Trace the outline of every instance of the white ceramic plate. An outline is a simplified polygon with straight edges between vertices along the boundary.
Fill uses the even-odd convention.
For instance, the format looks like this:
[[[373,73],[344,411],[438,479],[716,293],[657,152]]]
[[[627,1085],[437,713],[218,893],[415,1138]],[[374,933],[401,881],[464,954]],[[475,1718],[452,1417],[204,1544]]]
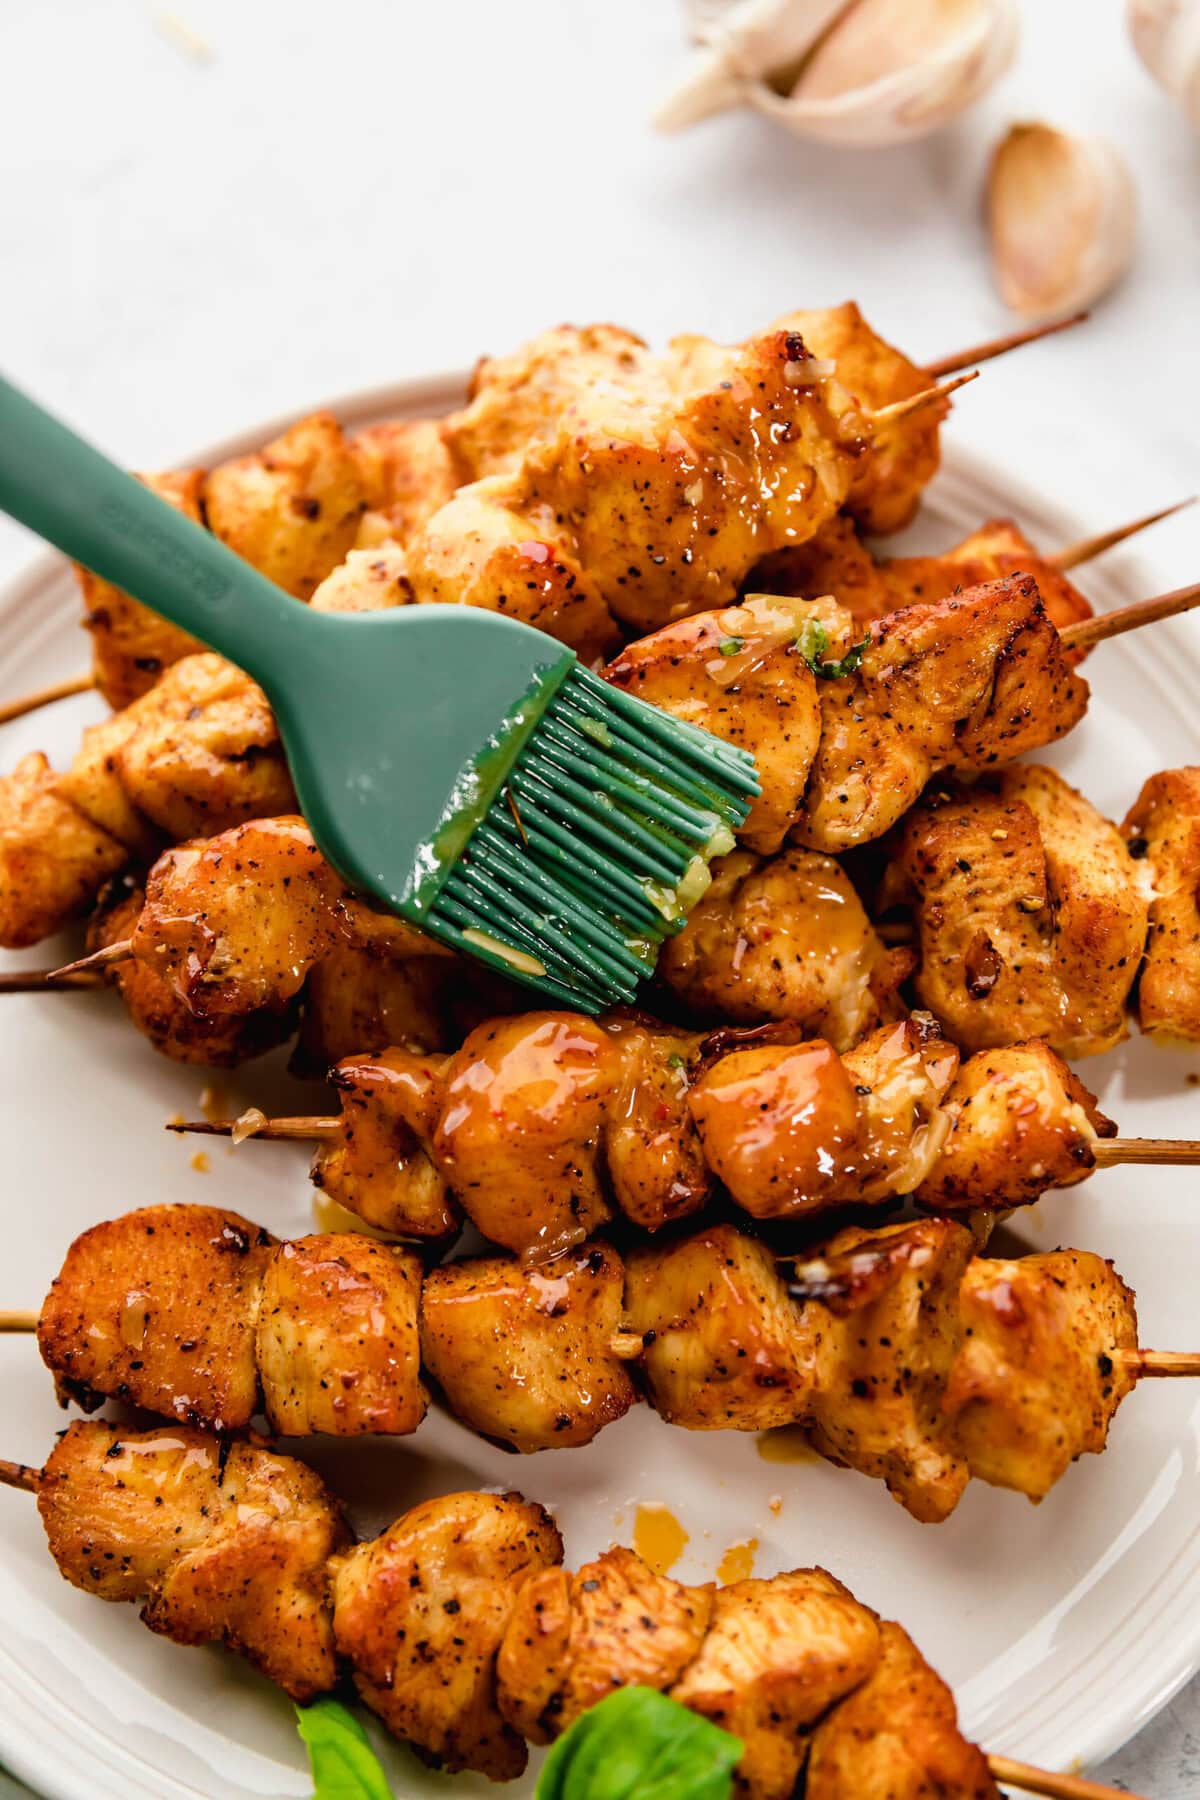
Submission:
[[[586,1450],[513,1459],[435,1414],[412,1440],[335,1449],[309,1442],[301,1447],[332,1474],[361,1529],[374,1529],[420,1498],[466,1485],[518,1485],[556,1510],[573,1565],[631,1532],[638,1502],[667,1504],[691,1535],[678,1575],[706,1579],[732,1542],[757,1538],[756,1570],[825,1563],[877,1610],[900,1619],[955,1687],[966,1728],[989,1748],[1057,1768],[1101,1758],[1137,1729],[1200,1664],[1200,1386],[1150,1382],[1124,1402],[1106,1455],[1079,1463],[1042,1506],[975,1484],[948,1525],[918,1526],[876,1484],[817,1462],[783,1466],[761,1460],[753,1437],[674,1432],[638,1408]],[[182,1651],[145,1631],[131,1607],[107,1606],[66,1586],[50,1561],[32,1500],[1,1491],[0,1758],[53,1800],[240,1800],[311,1792],[289,1705],[233,1658],[211,1650]],[[204,1075],[163,1061],[125,1023],[111,995],[5,997],[0,1014],[0,1094],[7,1123],[0,1308],[38,1304],[72,1236],[95,1221],[154,1200],[228,1203],[284,1235],[311,1228],[304,1153],[294,1145],[207,1146],[209,1173],[191,1167],[196,1145],[163,1132],[166,1117],[197,1112]],[[1189,1170],[1112,1170],[1022,1216],[1019,1228],[1034,1248],[1066,1243],[1107,1253],[1137,1289],[1145,1343],[1164,1348],[1200,1348],[1194,1277],[1200,1254],[1200,1215]],[[1085,722],[1052,757],[1107,812],[1121,816],[1148,772],[1196,759],[1197,638],[1184,621],[1099,650],[1088,667],[1095,697]],[[44,561],[0,596],[0,664],[6,696],[75,672],[86,662],[74,583],[62,565]],[[1127,1133],[1195,1136],[1200,1052],[1170,1054],[1135,1041],[1082,1071]],[[1013,513],[1048,547],[1112,521],[1065,519],[1017,483],[951,454],[910,541],[943,545],[991,514]],[[0,1337],[0,1454],[40,1464],[62,1419],[31,1339]],[[87,696],[0,731],[0,767],[37,745],[65,761],[99,703]],[[1153,541],[1088,569],[1084,584],[1100,608],[1172,585],[1191,571],[1152,566]],[[335,408],[347,423],[445,410],[458,400],[460,381],[448,379],[360,396]],[[478,1777],[448,1785],[397,1749],[388,1752],[396,1793],[410,1797],[494,1792]],[[230,1106],[269,1102],[287,1087],[279,1057],[221,1081]],[[261,445],[272,424],[201,460]],[[5,960],[42,965],[68,943]],[[533,1774],[509,1792],[529,1795]]]

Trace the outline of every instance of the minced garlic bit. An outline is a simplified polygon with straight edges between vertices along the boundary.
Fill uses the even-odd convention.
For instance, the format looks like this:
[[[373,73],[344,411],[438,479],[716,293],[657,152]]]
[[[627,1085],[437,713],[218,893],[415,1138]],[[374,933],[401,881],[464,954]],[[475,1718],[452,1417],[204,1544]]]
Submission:
[[[234,1122],[230,1134],[231,1143],[237,1145],[256,1134],[268,1124],[267,1116],[257,1107],[250,1107],[241,1113]]]
[[[470,943],[499,957],[515,969],[535,977],[544,977],[547,972],[545,965],[532,956],[511,946],[506,945],[488,934],[474,928],[466,928],[462,934],[464,941]]]

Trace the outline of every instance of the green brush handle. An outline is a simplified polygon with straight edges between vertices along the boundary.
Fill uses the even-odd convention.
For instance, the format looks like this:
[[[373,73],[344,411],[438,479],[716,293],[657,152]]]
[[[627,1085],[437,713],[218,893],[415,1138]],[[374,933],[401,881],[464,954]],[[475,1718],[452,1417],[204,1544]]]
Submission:
[[[0,507],[74,560],[124,590],[261,680],[295,651],[307,612],[199,525],[185,518],[0,376]]]

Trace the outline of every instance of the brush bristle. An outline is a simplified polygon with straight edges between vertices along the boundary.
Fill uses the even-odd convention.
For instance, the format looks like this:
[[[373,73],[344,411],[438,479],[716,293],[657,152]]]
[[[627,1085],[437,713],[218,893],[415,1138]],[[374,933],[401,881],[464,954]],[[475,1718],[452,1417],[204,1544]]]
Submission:
[[[426,923],[440,938],[565,1004],[591,1013],[633,998],[638,983],[652,972],[663,939],[682,928],[688,909],[708,886],[708,859],[729,849],[760,788],[749,754],[608,685],[578,666],[560,687],[440,892]]]

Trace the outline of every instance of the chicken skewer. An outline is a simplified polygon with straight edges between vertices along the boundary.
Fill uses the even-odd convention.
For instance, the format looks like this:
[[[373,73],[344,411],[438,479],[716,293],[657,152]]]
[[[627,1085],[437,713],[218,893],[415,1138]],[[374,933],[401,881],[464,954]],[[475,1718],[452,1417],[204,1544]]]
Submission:
[[[991,521],[945,557],[892,558],[886,565],[876,565],[855,538],[848,567],[844,567],[849,521],[836,520],[813,540],[813,550],[800,569],[801,574],[818,567],[822,572],[821,592],[832,592],[859,618],[877,616],[920,597],[929,598],[928,572],[941,561],[947,564],[946,590],[1020,571],[1037,575],[1043,570],[1066,575],[1195,502],[1193,497],[1075,542],[1046,557],[1039,557],[1011,521]],[[8,723],[61,700],[94,690],[98,684],[94,672],[53,683],[0,706],[0,724]],[[1064,605],[1052,580],[1046,598],[1054,622],[1061,626],[1090,614],[1087,604],[1072,587]],[[358,574],[362,553],[355,551],[329,582],[328,604],[337,596],[342,610],[346,593],[359,587]],[[890,572],[884,604],[864,610],[860,589],[878,566]],[[896,587],[894,577],[912,567],[913,593]],[[401,600],[398,566],[388,561],[382,567],[397,570],[395,604]],[[378,578],[381,559],[375,556],[366,571]],[[371,582],[380,604],[389,590]],[[976,560],[990,553],[992,560],[976,567]],[[847,579],[850,587],[843,600],[842,588]],[[319,588],[313,604],[323,604]]]
[[[419,1427],[428,1403],[423,1368],[462,1423],[504,1447],[526,1453],[588,1444],[638,1400],[633,1371],[665,1421],[694,1430],[805,1427],[820,1455],[879,1480],[919,1520],[939,1523],[954,1510],[971,1476],[1042,1500],[1080,1454],[1102,1452],[1116,1408],[1140,1379],[1194,1377],[1200,1357],[1139,1348],[1133,1293],[1105,1260],[1073,1249],[1009,1259],[983,1256],[970,1229],[947,1218],[842,1232],[783,1271],[764,1244],[726,1224],[620,1254],[600,1239],[545,1271],[499,1255],[466,1258],[425,1272],[413,1251],[340,1232],[280,1243],[239,1215],[215,1207],[157,1205],[96,1226],[76,1239],[36,1321],[39,1347],[62,1400],[93,1409],[110,1396],[198,1427],[242,1429],[261,1411],[284,1435],[407,1435]]]
[[[959,1731],[953,1696],[899,1625],[880,1618],[823,1569],[801,1569],[727,1584],[688,1586],[657,1572],[634,1551],[615,1545],[572,1575],[563,1568],[562,1538],[547,1510],[515,1493],[459,1493],[420,1503],[374,1539],[356,1543],[336,1499],[312,1470],[255,1439],[217,1440],[189,1427],[132,1433],[106,1421],[71,1425],[40,1470],[0,1460],[0,1482],[36,1496],[51,1555],[70,1584],[106,1600],[140,1601],[149,1627],[183,1645],[217,1642],[240,1653],[301,1704],[334,1687],[341,1667],[350,1670],[361,1699],[425,1762],[451,1771],[473,1769],[499,1782],[522,1774],[527,1743],[548,1744],[616,1686],[655,1688],[739,1736],[744,1752],[733,1779],[741,1800],[789,1800],[804,1769],[808,1800],[917,1800],[934,1783],[963,1800],[999,1800],[998,1778],[1061,1800],[1108,1800],[1109,1788],[998,1758],[991,1761]]]
[[[1087,311],[1082,311],[1063,319],[1041,324],[1007,334],[923,365],[925,373],[930,379],[939,380],[946,376],[1005,355],[1011,351],[1086,322],[1090,316]]]
[[[1033,1203],[1050,1187],[1074,1185],[1097,1168],[1124,1162],[1200,1162],[1198,1143],[1119,1138],[1092,1095],[1057,1054],[1036,1039],[980,1053],[964,1062],[924,1016],[877,1028],[846,1054],[782,1027],[765,1032],[690,1033],[643,1018],[592,1021],[573,1013],[541,1012],[481,1024],[451,1055],[431,1056],[396,1048],[343,1060],[332,1073],[343,1106],[340,1116],[171,1122],[173,1132],[313,1141],[317,1146],[310,1176],[322,1192],[375,1227],[404,1238],[441,1240],[458,1228],[463,1211],[484,1237],[517,1254],[545,1261],[582,1241],[618,1213],[650,1232],[702,1210],[721,1186],[745,1212],[760,1220],[799,1220],[849,1206],[881,1205],[903,1194],[938,1212],[995,1211]]]

